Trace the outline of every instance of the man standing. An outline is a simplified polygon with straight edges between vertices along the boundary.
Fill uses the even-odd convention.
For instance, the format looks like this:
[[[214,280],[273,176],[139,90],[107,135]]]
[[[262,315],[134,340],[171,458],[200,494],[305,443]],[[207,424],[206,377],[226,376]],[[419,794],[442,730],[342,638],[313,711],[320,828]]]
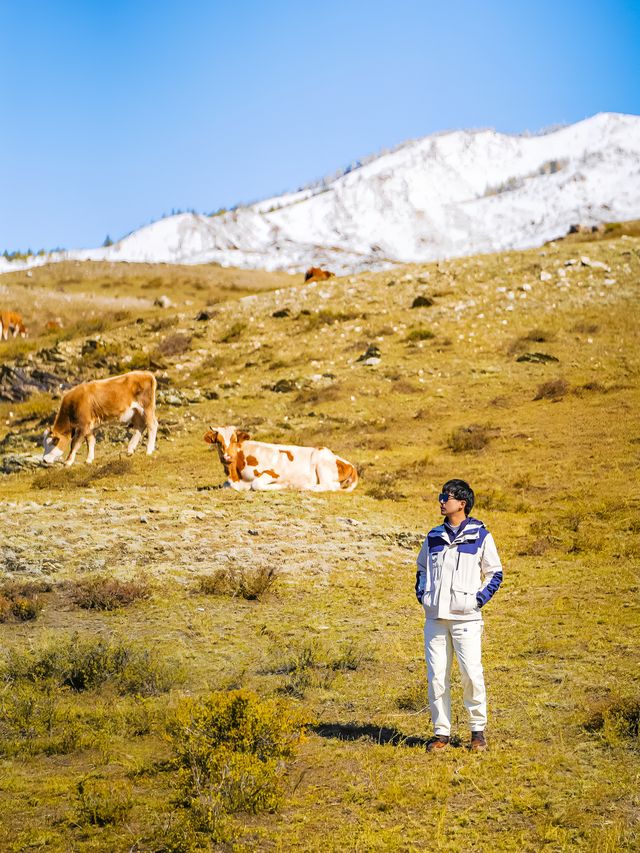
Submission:
[[[484,733],[487,719],[486,696],[481,658],[481,640],[483,622],[480,610],[492,597],[502,582],[502,567],[493,538],[482,522],[470,516],[474,501],[474,492],[464,480],[452,479],[445,483],[439,496],[440,512],[446,521],[430,531],[422,546],[417,561],[416,594],[425,611],[424,634],[428,681],[428,695],[435,736],[428,743],[426,748],[430,751],[445,749],[450,741],[451,714],[450,677],[454,651],[460,668],[464,703],[469,715],[472,750],[485,750],[487,745]]]

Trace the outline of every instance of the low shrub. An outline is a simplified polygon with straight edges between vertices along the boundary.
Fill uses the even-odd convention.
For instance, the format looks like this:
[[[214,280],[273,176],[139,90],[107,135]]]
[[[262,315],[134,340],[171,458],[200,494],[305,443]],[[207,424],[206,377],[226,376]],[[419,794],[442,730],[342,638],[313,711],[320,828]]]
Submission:
[[[398,696],[395,701],[397,707],[401,710],[412,712],[419,712],[425,710],[428,705],[427,696],[427,685],[426,678],[412,684]]]
[[[151,355],[143,350],[136,350],[126,355],[118,364],[116,368],[118,372],[126,372],[136,370],[149,370],[152,366],[153,361]]]
[[[617,745],[620,741],[629,743],[640,748],[640,696],[623,698],[612,698],[596,707],[583,726],[589,731],[601,733],[606,741],[611,745]]]
[[[182,699],[167,727],[178,775],[179,803],[189,809],[192,825],[198,830],[210,833],[214,840],[222,840],[229,835],[228,815],[240,812],[276,812],[282,800],[283,760],[293,757],[309,721],[299,712],[279,702],[263,702],[254,694],[244,691],[232,691],[228,693],[212,693],[203,700]]]
[[[127,817],[133,806],[132,790],[130,785],[119,780],[94,778],[88,777],[77,783],[77,798],[75,820],[80,825],[103,826],[121,824]]]
[[[151,592],[151,585],[148,578],[144,575],[140,575],[135,578],[124,580],[105,575],[102,575],[76,581],[71,588],[71,596],[74,603],[79,607],[85,609],[110,610],[129,605],[136,601],[148,598]]]
[[[179,679],[180,674],[170,662],[160,661],[153,652],[136,646],[126,641],[93,637],[80,637],[77,633],[30,649],[11,649],[6,652],[4,664],[0,672],[3,680],[8,683],[49,681],[55,685],[68,687],[75,691],[81,691],[98,688],[107,683],[112,684],[119,693],[147,696],[165,692]]]
[[[475,424],[467,427],[460,427],[452,432],[446,444],[452,452],[457,453],[481,451],[487,446],[492,436],[492,430],[488,427]]]
[[[278,581],[279,571],[275,566],[260,566],[252,569],[238,568],[223,568],[210,575],[201,576],[198,580],[198,588],[200,592],[210,595],[221,595],[235,597],[241,597],[247,600],[258,600]]]
[[[569,384],[565,379],[557,378],[540,384],[533,399],[535,400],[548,399],[554,401],[559,400],[566,395],[569,389]]]
[[[329,309],[322,309],[309,315],[306,326],[306,330],[309,331],[325,325],[332,325],[338,322],[342,322],[361,318],[363,316],[357,312],[336,311]]]
[[[219,343],[227,343],[235,341],[239,339],[246,328],[246,323],[238,321],[235,321],[219,339]]]
[[[52,588],[47,584],[16,582],[9,582],[0,585],[0,622],[8,621],[12,618],[18,621],[29,621],[37,618],[43,606],[39,596],[39,592]]]
[[[157,349],[158,354],[162,356],[169,357],[182,354],[190,349],[191,337],[185,335],[180,333],[174,333],[166,337],[158,344]]]
[[[133,463],[131,458],[117,458],[98,466],[75,466],[71,469],[61,466],[48,468],[35,476],[31,483],[32,487],[43,490],[52,489],[62,490],[88,487],[94,482],[108,477],[129,475],[133,470]]]
[[[508,353],[513,355],[521,352],[527,348],[529,344],[533,342],[538,343],[549,342],[554,340],[554,335],[544,330],[536,328],[525,334],[515,339],[509,346]]]
[[[304,697],[307,689],[316,687],[324,689],[330,688],[334,681],[337,673],[356,670],[366,661],[371,659],[370,652],[355,641],[350,642],[333,654],[326,649],[315,639],[302,642],[297,648],[289,648],[284,652],[279,647],[274,649],[265,669],[267,673],[284,676],[279,687],[279,692],[300,698]]]
[[[410,342],[429,340],[435,338],[435,333],[429,329],[423,328],[417,328],[410,331],[405,338],[405,341]]]

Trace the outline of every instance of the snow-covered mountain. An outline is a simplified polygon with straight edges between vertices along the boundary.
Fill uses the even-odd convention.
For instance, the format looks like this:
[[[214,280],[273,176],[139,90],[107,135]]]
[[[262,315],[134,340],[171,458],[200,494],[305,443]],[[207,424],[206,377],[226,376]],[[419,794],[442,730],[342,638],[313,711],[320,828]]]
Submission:
[[[640,116],[603,113],[573,125],[538,135],[505,135],[490,130],[444,132],[407,143],[331,181],[214,216],[181,214],[160,220],[133,233],[108,248],[57,253],[46,260],[80,259],[182,263],[216,263],[241,267],[300,270],[314,264],[329,264],[336,272],[379,267],[389,262],[425,261],[468,254],[534,246],[566,233],[570,225],[640,218]]]

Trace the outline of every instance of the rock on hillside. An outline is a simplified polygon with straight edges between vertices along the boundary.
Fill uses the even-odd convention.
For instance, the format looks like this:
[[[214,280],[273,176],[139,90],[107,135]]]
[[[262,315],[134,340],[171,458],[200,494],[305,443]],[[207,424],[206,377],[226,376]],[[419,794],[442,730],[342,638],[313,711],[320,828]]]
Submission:
[[[49,261],[65,258],[187,263],[213,262],[240,267],[301,270],[313,263],[324,263],[339,271],[380,267],[390,262],[420,262],[476,253],[531,247],[562,235],[577,221],[586,225],[640,217],[640,117],[605,112],[571,126],[538,135],[509,136],[490,130],[440,133],[406,143],[394,151],[371,159],[333,180],[321,182],[306,189],[211,217],[191,214],[176,215],[142,228],[110,247],[49,256]]]

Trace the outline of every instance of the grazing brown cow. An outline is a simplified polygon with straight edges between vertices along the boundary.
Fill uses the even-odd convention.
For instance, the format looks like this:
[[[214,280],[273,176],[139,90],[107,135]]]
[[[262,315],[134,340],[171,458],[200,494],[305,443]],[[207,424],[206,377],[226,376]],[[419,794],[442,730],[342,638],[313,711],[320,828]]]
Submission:
[[[103,422],[118,419],[121,423],[132,424],[134,431],[127,448],[128,455],[133,454],[140,440],[144,427],[148,428],[147,455],[153,454],[158,424],[155,413],[156,379],[152,373],[145,371],[133,371],[119,376],[86,382],[74,387],[64,394],[52,429],[45,432],[43,443],[44,447],[44,461],[52,464],[64,454],[64,447],[69,444],[69,455],[64,465],[71,466],[80,446],[85,439],[88,447],[87,463],[91,464],[94,459],[95,442],[94,429]]]
[[[0,339],[8,340],[9,336],[15,337],[19,336],[23,338],[27,336],[28,332],[21,316],[13,311],[4,310],[0,312]]]
[[[306,283],[325,280],[335,276],[333,272],[316,267],[311,267],[306,271],[304,281]]]
[[[227,477],[225,485],[238,491],[259,490],[278,490],[289,488],[316,491],[352,491],[357,486],[358,476],[354,466],[325,448],[270,444],[251,440],[250,435],[231,426],[223,427],[211,427],[204,437],[205,442],[216,446]]]

